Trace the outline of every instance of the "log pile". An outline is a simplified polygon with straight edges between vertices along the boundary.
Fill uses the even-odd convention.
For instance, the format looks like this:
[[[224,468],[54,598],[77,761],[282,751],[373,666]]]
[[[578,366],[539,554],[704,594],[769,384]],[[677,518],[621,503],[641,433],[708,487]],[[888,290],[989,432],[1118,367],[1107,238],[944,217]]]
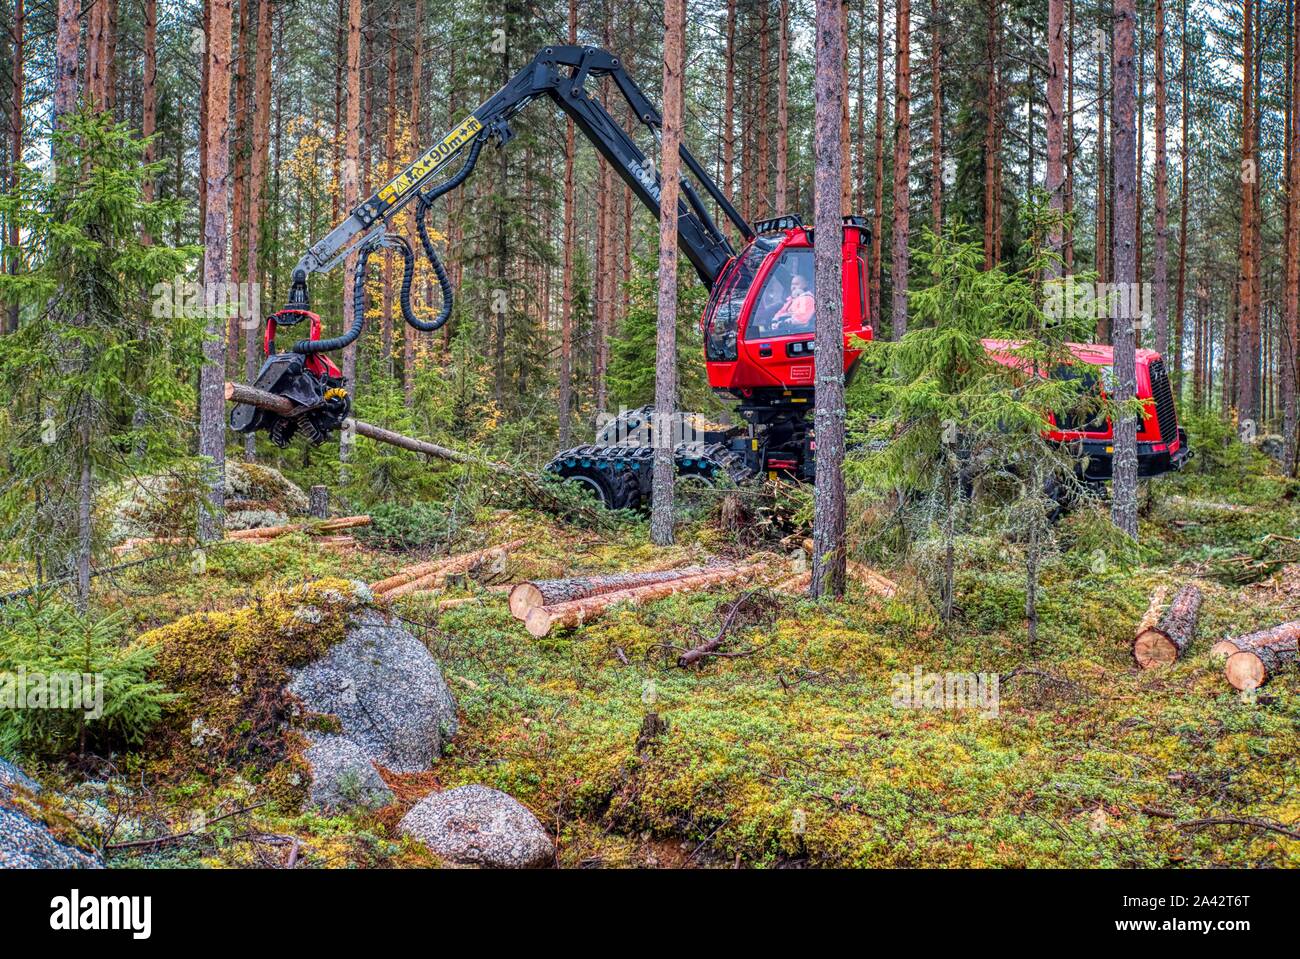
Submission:
[[[1139,668],[1148,669],[1171,664],[1184,654],[1194,637],[1202,599],[1201,591],[1194,584],[1185,584],[1161,615],[1165,590],[1159,588],[1153,596],[1145,614],[1136,631],[1132,651]]]
[[[366,526],[371,523],[370,515],[358,515],[300,524],[289,524],[229,531],[225,536],[224,540],[258,544],[264,544],[293,532],[304,532],[316,538],[321,545],[334,547],[355,545],[355,539],[350,535],[344,535],[343,531]],[[128,539],[114,547],[112,551],[119,555],[147,545],[202,545],[185,537],[142,537]]]
[[[404,568],[393,575],[370,585],[371,592],[377,597],[392,599],[442,586],[450,576],[466,574],[491,562],[504,559],[510,551],[524,545],[525,540],[517,539],[512,541],[471,552],[420,563]]]
[[[1260,687],[1281,670],[1295,663],[1297,652],[1297,642],[1300,638],[1300,621],[1292,621],[1240,637],[1227,637],[1211,648],[1212,655],[1226,657],[1225,676],[1234,688],[1244,691]]]
[[[681,593],[752,580],[764,572],[766,568],[761,562],[708,568],[659,582],[594,595],[549,606],[535,606],[527,612],[524,622],[529,633],[536,637],[545,637],[552,629],[578,626],[599,617],[612,607],[621,603],[638,605]]]

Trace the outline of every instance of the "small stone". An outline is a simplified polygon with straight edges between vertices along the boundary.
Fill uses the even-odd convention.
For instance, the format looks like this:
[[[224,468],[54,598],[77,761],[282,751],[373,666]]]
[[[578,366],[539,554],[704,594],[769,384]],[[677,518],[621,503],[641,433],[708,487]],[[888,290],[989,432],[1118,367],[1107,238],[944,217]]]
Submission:
[[[554,861],[554,848],[550,837],[532,812],[506,793],[480,785],[470,785],[428,795],[409,811],[399,824],[400,833],[425,843],[436,855],[450,862],[494,868],[541,868]]]

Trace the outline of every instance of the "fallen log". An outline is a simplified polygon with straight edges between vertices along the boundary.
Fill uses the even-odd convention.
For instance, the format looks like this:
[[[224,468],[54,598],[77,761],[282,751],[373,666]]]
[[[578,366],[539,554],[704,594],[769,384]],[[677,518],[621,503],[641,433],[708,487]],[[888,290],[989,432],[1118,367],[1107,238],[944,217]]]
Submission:
[[[528,632],[535,637],[545,637],[553,628],[577,626],[602,615],[613,606],[622,603],[638,605],[680,593],[727,585],[755,577],[765,569],[764,564],[749,564],[741,566],[727,566],[690,576],[594,596],[552,606],[535,607],[528,612],[525,622]]]
[[[790,577],[780,582],[773,587],[774,591],[798,594],[807,592],[811,584],[811,570]]]
[[[625,589],[654,584],[705,572],[705,567],[690,566],[676,569],[541,580],[521,582],[511,589],[509,600],[510,611],[517,619],[524,620],[531,608],[551,606]]]
[[[896,583],[862,563],[851,560],[846,560],[846,574],[865,587],[868,591],[887,599],[897,594],[899,588]],[[810,539],[804,539],[803,546],[809,557],[813,557],[814,549],[814,541]]]
[[[1212,655],[1227,657],[1225,664],[1225,676],[1233,687],[1242,691],[1258,688],[1283,669],[1295,662],[1300,631],[1300,621],[1292,621],[1240,637],[1227,637],[1211,648]]]
[[[447,558],[432,564],[424,564],[411,568],[419,570],[414,576],[407,575],[406,580],[379,590],[384,581],[371,587],[375,595],[393,599],[442,585],[449,576],[466,572],[484,563],[507,555],[511,550],[523,545],[526,541],[522,539]]]
[[[333,519],[320,522],[301,524],[288,524],[270,527],[261,527],[230,531],[226,538],[247,540],[270,539],[300,531],[316,534],[326,534],[335,533],[342,530],[366,526],[372,522],[370,515],[360,515]]]
[[[1160,605],[1156,597],[1163,598],[1163,590],[1157,590],[1147,614],[1139,625],[1133,644],[1133,655],[1140,668],[1145,669],[1171,664],[1184,654],[1194,637],[1202,598],[1200,590],[1194,584],[1186,584],[1176,594],[1163,615],[1156,618],[1151,615],[1154,608],[1158,613]]]

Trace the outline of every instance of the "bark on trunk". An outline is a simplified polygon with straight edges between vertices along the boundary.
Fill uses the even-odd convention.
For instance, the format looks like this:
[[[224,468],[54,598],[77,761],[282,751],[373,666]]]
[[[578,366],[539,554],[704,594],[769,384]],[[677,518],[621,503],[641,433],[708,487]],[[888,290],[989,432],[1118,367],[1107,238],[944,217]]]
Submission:
[[[522,621],[533,608],[557,605],[621,590],[659,583],[707,572],[702,566],[690,566],[677,569],[544,580],[528,581],[515,585],[508,596],[511,614]]]
[[[1190,146],[1188,141],[1190,102],[1188,59],[1188,7],[1191,0],[1182,0],[1180,78],[1181,87],[1180,192],[1178,273],[1176,285],[1174,362],[1176,395],[1182,380],[1184,348],[1185,321],[1188,214],[1189,200],[1189,166]],[[1200,377],[1194,374],[1194,400]],[[1195,369],[1199,354],[1193,357]]]
[[[663,108],[659,245],[655,396],[656,423],[652,495],[651,538],[656,545],[667,545],[673,542],[673,490],[675,466],[670,418],[676,406],[677,384],[676,352],[677,262],[677,213],[679,189],[679,152],[682,119],[685,12],[685,0],[666,0],[664,11],[665,37],[663,78],[664,104]]]
[[[1133,646],[1133,653],[1139,668],[1146,669],[1171,664],[1183,655],[1194,638],[1202,597],[1200,590],[1194,584],[1187,584],[1180,589],[1161,617],[1150,622],[1144,620],[1137,631]],[[1153,600],[1153,606],[1158,610],[1160,605]]]
[[[561,348],[558,389],[559,445],[562,450],[571,446],[572,384],[572,353],[574,278],[574,249],[576,240],[575,193],[575,128],[572,118],[566,119],[564,194],[562,306],[561,327]],[[568,0],[568,40],[571,45],[576,45],[577,29],[577,0]]]
[[[1300,83],[1300,11],[1296,13],[1292,26],[1290,119],[1289,142],[1289,163],[1286,179],[1287,188],[1286,247],[1286,282],[1284,332],[1279,366],[1283,385],[1284,429],[1284,465],[1288,474],[1295,477],[1297,462],[1297,435],[1300,431],[1297,398],[1297,352],[1300,348],[1300,112],[1297,108],[1296,88]]]
[[[942,234],[943,156],[943,142],[942,129],[943,107],[941,76],[942,54],[942,38],[938,0],[931,0],[930,13],[930,42],[931,94],[932,98],[931,145],[931,228],[936,235]]]
[[[1046,174],[1045,187],[1048,194],[1049,208],[1056,216],[1050,226],[1047,245],[1054,257],[1048,268],[1049,279],[1062,275],[1062,263],[1054,258],[1062,253],[1062,222],[1065,208],[1063,154],[1064,0],[1048,0],[1048,39],[1046,118]]]
[[[1255,149],[1255,108],[1254,25],[1253,0],[1243,0],[1242,133],[1241,190],[1240,273],[1236,351],[1236,408],[1241,419],[1255,419],[1257,415],[1259,330],[1259,317],[1255,298],[1257,260],[1255,255],[1256,227],[1255,199],[1258,170]]]
[[[1116,195],[1114,243],[1115,281],[1124,289],[1134,289],[1136,278],[1135,240],[1136,232],[1136,143],[1134,46],[1135,0],[1116,0],[1114,26],[1114,120],[1113,133]],[[1136,419],[1131,414],[1118,416],[1115,423],[1112,492],[1112,519],[1115,526],[1133,538],[1137,537],[1137,482]],[[1134,398],[1136,390],[1135,330],[1131,296],[1121,296],[1113,320],[1115,402],[1125,403]]]
[[[81,6],[79,0],[58,0],[58,21],[55,45],[55,80],[53,121],[56,130],[63,127],[62,117],[76,110],[78,67],[79,58],[78,45]]]
[[[891,322],[891,338],[896,341],[901,339],[907,331],[908,309],[907,299],[909,268],[910,214],[910,190],[909,179],[911,152],[910,129],[910,0],[897,0],[896,50],[895,127],[893,181],[893,209],[891,265],[892,301]]]
[[[346,48],[346,81],[347,95],[345,117],[345,139],[343,173],[343,209],[353,210],[360,200],[361,132],[361,0],[349,0]],[[343,352],[342,371],[349,389],[355,388],[357,367],[356,358],[356,343],[346,346]],[[350,458],[352,439],[346,432],[341,435],[339,447],[340,481],[347,481],[347,462]],[[343,329],[350,329],[354,321],[354,303],[350,287],[343,292]],[[351,278],[357,266],[357,255],[353,252],[345,260],[344,276]]]
[[[875,159],[873,209],[873,229],[871,242],[870,285],[870,314],[872,325],[878,328],[881,315],[881,289],[882,285],[884,156],[885,77],[884,60],[885,41],[884,20],[885,0],[878,0],[877,11],[877,61],[876,94],[874,125],[874,155]]]
[[[23,153],[25,37],[25,17],[24,0],[16,0],[12,38],[12,67],[10,124],[11,128],[9,183],[11,190],[17,192],[19,181],[19,170]],[[20,232],[16,217],[10,220],[8,241],[10,246],[9,271],[13,276],[20,272]],[[19,306],[16,302],[8,306],[4,320],[0,327],[0,333],[13,333],[19,328]]]
[[[201,541],[220,538],[224,523],[224,455],[226,422],[223,390],[226,358],[225,322],[213,303],[216,292],[228,281],[228,198],[230,73],[232,0],[211,0],[209,32],[207,42],[208,83],[206,93],[206,214],[204,224],[204,268],[205,304],[208,308],[207,337],[203,345],[204,361],[200,374],[198,454],[208,458],[209,503],[200,510],[199,529]]]
[[[789,131],[788,87],[789,83],[789,0],[780,0],[779,24],[778,59],[777,146],[776,169],[776,213],[783,214],[790,209],[788,175]]]
[[[1265,683],[1281,670],[1294,664],[1297,651],[1297,640],[1300,636],[1300,621],[1292,621],[1244,636],[1226,638],[1211,648],[1212,655],[1226,656],[1225,675],[1234,688],[1244,691],[1257,688]]]
[[[263,220],[266,208],[266,171],[269,160],[270,125],[272,20],[271,0],[258,0],[256,36],[256,91],[251,142],[245,279],[259,291],[261,284],[260,256]],[[256,317],[244,317],[244,375],[250,382],[256,378],[260,363],[259,325]],[[245,460],[251,462],[256,459],[256,444],[254,435],[250,434],[245,441]]]
[[[575,627],[600,617],[613,606],[622,603],[637,605],[685,592],[691,592],[755,579],[765,569],[760,563],[721,568],[697,575],[594,596],[572,602],[543,607],[535,607],[529,611],[525,623],[528,632],[535,637],[545,637],[552,629]]]
[[[986,84],[987,89],[986,106],[986,122],[983,147],[984,151],[983,244],[985,270],[991,270],[997,261],[995,228],[996,218],[995,209],[998,198],[996,194],[998,89],[997,76],[997,41],[1001,12],[999,0],[989,0],[987,12],[987,30],[986,45],[987,61]]]
[[[1165,62],[1165,19],[1164,0],[1156,0],[1154,17],[1155,131],[1155,210],[1152,290],[1155,331],[1155,349],[1163,355],[1169,349],[1168,270],[1167,254],[1168,240],[1167,96]]]
[[[845,38],[838,0],[816,0],[815,158],[814,250],[816,309],[815,392],[815,425],[817,440],[814,493],[814,541],[811,596],[841,597],[844,591],[845,559],[844,539],[846,504],[842,466],[845,442],[845,411],[843,358],[841,224],[842,178],[841,126]],[[897,259],[899,224],[895,219],[895,255]],[[895,259],[895,284],[899,265]],[[899,25],[907,23],[900,13]],[[905,246],[906,222],[902,228]],[[906,107],[898,116],[906,117]]]

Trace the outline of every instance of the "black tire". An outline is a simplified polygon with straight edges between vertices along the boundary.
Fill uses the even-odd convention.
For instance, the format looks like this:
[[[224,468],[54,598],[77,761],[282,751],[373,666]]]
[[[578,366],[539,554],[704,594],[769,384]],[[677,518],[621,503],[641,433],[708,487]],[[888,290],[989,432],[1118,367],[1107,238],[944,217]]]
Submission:
[[[625,509],[637,509],[640,504],[640,487],[635,473],[630,470],[608,470],[593,466],[561,466],[557,473],[567,483],[573,483],[584,487],[600,500],[604,508],[612,510]]]

